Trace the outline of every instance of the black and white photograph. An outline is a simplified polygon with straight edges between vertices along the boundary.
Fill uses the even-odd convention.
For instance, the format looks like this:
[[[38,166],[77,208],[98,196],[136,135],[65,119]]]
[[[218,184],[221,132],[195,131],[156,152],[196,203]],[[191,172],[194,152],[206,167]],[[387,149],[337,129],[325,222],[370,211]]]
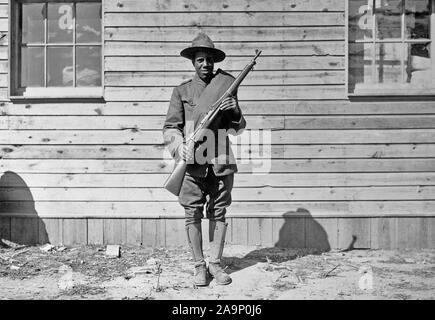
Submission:
[[[167,317],[197,319],[213,315],[217,320],[240,316],[258,319],[266,316],[265,302],[291,300],[435,300],[435,0],[0,0],[0,300],[123,300],[174,301],[165,305]],[[199,307],[201,300],[214,303]]]

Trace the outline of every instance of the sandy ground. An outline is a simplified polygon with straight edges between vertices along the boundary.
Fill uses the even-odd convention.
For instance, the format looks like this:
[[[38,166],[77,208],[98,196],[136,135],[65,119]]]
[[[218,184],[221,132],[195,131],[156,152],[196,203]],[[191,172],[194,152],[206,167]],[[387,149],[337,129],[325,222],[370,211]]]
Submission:
[[[138,246],[121,246],[121,257],[115,258],[106,256],[106,246],[55,247],[46,252],[42,246],[0,246],[0,299],[187,299],[248,299],[286,300],[297,299],[435,299],[435,250],[407,250],[399,251],[369,250],[335,251],[320,253],[315,250],[301,249],[262,248],[242,246],[226,246],[224,253],[224,263],[233,280],[229,286],[218,286],[212,279],[207,287],[195,288],[190,280],[193,272],[190,254],[187,248],[149,248]]]

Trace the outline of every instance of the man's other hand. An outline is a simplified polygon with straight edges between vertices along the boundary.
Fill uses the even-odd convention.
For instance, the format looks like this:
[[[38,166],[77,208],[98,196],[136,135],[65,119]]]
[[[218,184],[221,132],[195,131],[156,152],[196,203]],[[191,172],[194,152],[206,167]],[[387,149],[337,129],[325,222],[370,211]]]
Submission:
[[[181,158],[186,162],[192,162],[194,155],[194,146],[192,143],[188,143],[188,144],[183,143],[178,147],[178,151]]]
[[[240,110],[237,99],[235,99],[235,98],[231,96],[226,98],[221,102],[220,109],[223,111],[227,111],[232,112],[234,117],[238,118],[240,115]]]

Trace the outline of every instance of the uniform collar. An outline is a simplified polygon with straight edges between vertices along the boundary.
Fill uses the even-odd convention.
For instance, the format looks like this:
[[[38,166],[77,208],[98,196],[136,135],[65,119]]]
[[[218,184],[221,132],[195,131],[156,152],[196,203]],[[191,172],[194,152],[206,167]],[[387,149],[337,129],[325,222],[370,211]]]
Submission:
[[[195,73],[194,77],[193,78],[193,82],[197,85],[203,88],[205,88],[208,84],[199,77],[198,74]],[[214,76],[214,75],[213,73],[212,80]]]

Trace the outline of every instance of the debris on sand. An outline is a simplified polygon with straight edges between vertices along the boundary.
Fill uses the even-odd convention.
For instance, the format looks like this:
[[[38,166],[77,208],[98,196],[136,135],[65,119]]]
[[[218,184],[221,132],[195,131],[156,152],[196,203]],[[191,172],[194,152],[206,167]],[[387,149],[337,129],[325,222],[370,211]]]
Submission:
[[[152,266],[143,266],[139,267],[133,267],[128,270],[127,275],[130,279],[131,278],[137,275],[149,274],[153,274],[157,273],[156,267]]]
[[[119,258],[121,257],[121,253],[120,246],[118,245],[107,245],[106,250],[106,255],[111,258]]]
[[[73,275],[73,271],[71,267],[67,265],[62,265],[60,268],[59,266],[58,273],[62,275],[58,281],[58,285],[59,289],[64,290],[69,290],[73,288],[74,286]]]
[[[77,284],[67,288],[63,290],[62,295],[67,296],[79,296],[83,297],[91,295],[100,295],[106,293],[106,289],[104,287],[88,285],[86,284]]]
[[[359,288],[364,291],[373,289],[373,271],[371,267],[372,266],[364,265],[362,266],[361,266],[358,272],[360,276],[358,283]]]
[[[48,244],[42,245],[44,246],[39,247],[40,250],[44,252],[50,252],[56,247],[52,245],[47,243]]]
[[[404,261],[407,263],[411,264],[415,264],[417,262],[413,259],[409,258],[404,258]]]
[[[27,252],[30,251],[30,248],[23,248],[23,247],[20,249],[11,249],[15,251],[8,251],[4,254],[0,254],[0,259],[5,261],[6,263],[10,263],[17,262],[17,260],[13,259],[15,257],[19,255]]]
[[[17,251],[11,255],[11,258],[15,257],[19,255],[27,252],[30,251],[30,248],[22,248],[24,249],[19,249],[21,250]]]
[[[328,271],[321,273],[321,278],[325,278],[329,276],[331,276],[329,275],[341,265],[338,264]]]
[[[344,257],[338,252],[328,252],[321,255],[309,250],[270,248],[263,249],[256,246],[236,246],[228,245],[223,260],[223,264],[232,266],[226,269],[233,279],[233,285],[218,287],[212,280],[208,289],[192,290],[192,262],[189,248],[164,248],[122,244],[122,252],[119,258],[109,259],[105,252],[109,247],[105,244],[55,246],[49,253],[42,251],[43,244],[32,246],[0,247],[0,293],[3,299],[9,299],[42,297],[46,299],[183,299],[187,297],[194,299],[363,299],[431,299],[433,295],[433,279],[435,279],[435,249],[404,251],[392,250],[352,251],[346,252]]]
[[[159,264],[161,263],[160,259],[154,258],[149,258],[146,263],[146,264],[150,266],[154,266]]]
[[[158,275],[157,278],[157,283],[155,288],[156,292],[162,292],[164,289],[164,287],[160,286],[160,275],[162,271],[161,269],[161,265],[160,262],[157,266],[157,271]]]
[[[10,248],[17,250],[26,247],[26,245],[21,245],[13,242],[6,239],[1,239],[1,243],[0,244],[9,248]]]

